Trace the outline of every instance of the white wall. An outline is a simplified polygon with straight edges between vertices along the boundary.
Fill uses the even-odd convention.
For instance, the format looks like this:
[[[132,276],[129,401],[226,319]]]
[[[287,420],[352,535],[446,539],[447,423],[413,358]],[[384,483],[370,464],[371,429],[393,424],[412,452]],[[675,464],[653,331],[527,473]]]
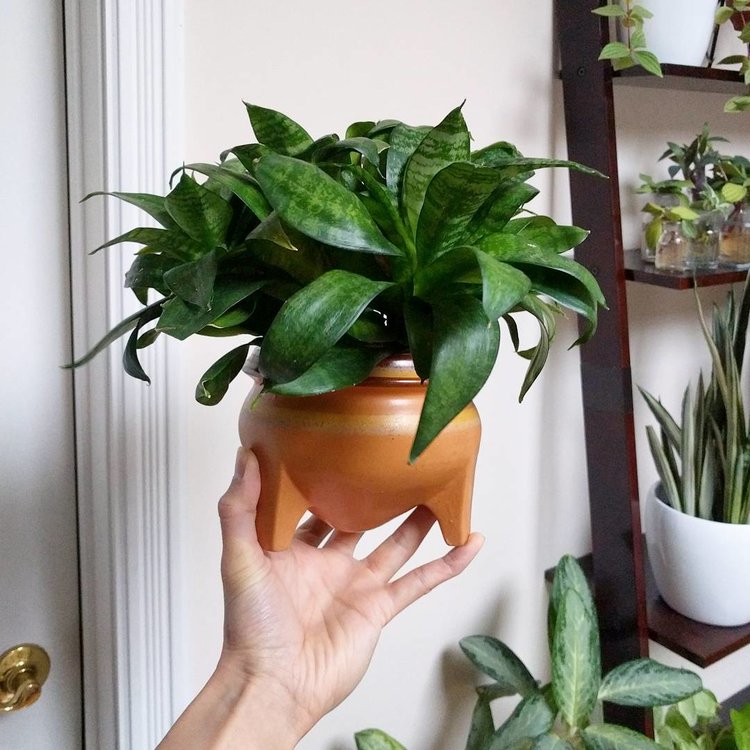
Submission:
[[[466,98],[464,112],[478,147],[499,139],[514,141],[527,155],[565,155],[560,88],[554,76],[552,2],[514,3],[467,0],[462,4],[440,0],[283,2],[227,0],[186,0],[186,161],[215,160],[221,149],[251,140],[242,99],[285,111],[316,136],[342,129],[354,119],[398,118],[414,124],[432,124]],[[485,424],[475,492],[474,527],[487,535],[485,550],[467,573],[423,600],[387,629],[366,679],[350,699],[323,721],[302,744],[302,748],[352,748],[351,733],[367,726],[383,727],[412,749],[447,750],[464,746],[475,677],[458,653],[456,641],[469,633],[495,634],[510,643],[541,679],[546,672],[544,571],[565,552],[581,554],[589,547],[587,494],[577,351],[566,351],[574,336],[574,322],[564,321],[547,370],[521,406],[516,401],[524,365],[507,350],[477,402]],[[187,422],[188,471],[184,537],[186,597],[184,619],[191,659],[184,686],[185,700],[197,690],[214,665],[221,637],[221,600],[218,576],[219,536],[214,504],[229,478],[237,439],[235,422],[245,392],[236,384],[225,403],[212,409],[192,405]],[[635,360],[657,349],[665,354],[659,367],[636,364],[636,380],[661,393],[674,381],[679,389],[694,360],[690,296],[632,289]],[[717,97],[702,97],[696,114],[685,117],[686,98],[665,104],[656,94],[625,93],[620,108],[630,110],[623,132],[632,147],[624,152],[622,170],[627,180],[646,168],[666,139],[686,140],[701,125],[706,111],[721,109]],[[536,181],[544,191],[534,207],[564,222],[569,218],[566,173],[541,173]],[[190,348],[188,385],[196,381],[222,344],[209,342]],[[424,556],[442,553],[442,541],[433,532]],[[747,133],[747,121],[723,124],[724,132]],[[647,96],[654,115],[648,122],[641,111],[640,96]],[[660,309],[657,327],[648,309]]]

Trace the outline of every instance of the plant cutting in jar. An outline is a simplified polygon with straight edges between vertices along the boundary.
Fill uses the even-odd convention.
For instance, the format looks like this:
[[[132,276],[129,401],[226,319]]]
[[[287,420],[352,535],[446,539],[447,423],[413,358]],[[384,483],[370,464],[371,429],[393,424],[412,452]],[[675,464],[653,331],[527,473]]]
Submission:
[[[118,325],[77,364],[85,362],[117,338],[129,332],[123,362],[129,375],[148,381],[137,355],[163,334],[182,340],[195,336],[233,336],[241,341],[206,370],[195,391],[198,402],[211,405],[219,402],[253,350],[263,398],[316,397],[362,383],[386,356],[410,354],[416,377],[428,386],[402,462],[416,461],[482,388],[499,354],[501,319],[515,351],[530,362],[521,390],[522,398],[545,364],[558,313],[567,308],[587,321],[577,344],[593,335],[602,294],[592,274],[565,253],[585,239],[587,232],[525,209],[538,190],[528,182],[538,168],[561,166],[593,174],[599,173],[568,161],[527,158],[506,141],[472,151],[468,129],[459,106],[434,127],[411,126],[395,120],[357,122],[349,126],[343,138],[333,133],[314,140],[298,123],[278,112],[254,105],[246,106],[257,141],[227,149],[218,164],[190,164],[178,170],[175,187],[165,196],[114,192],[115,197],[140,207],[161,225],[135,228],[101,246],[134,241],[142,246],[124,280],[143,307]],[[539,340],[531,346],[522,345],[516,318],[528,314],[538,322]]]
[[[493,680],[476,688],[477,700],[473,713],[465,750],[504,750],[512,748],[530,748],[534,750],[659,750],[659,745],[645,735],[623,726],[603,722],[598,718],[602,701],[628,706],[646,707],[669,706],[697,694],[702,688],[701,678],[691,671],[669,667],[649,658],[627,661],[602,676],[598,620],[593,600],[586,578],[574,558],[565,555],[556,567],[548,609],[548,634],[552,680],[543,686],[534,678],[522,661],[505,643],[488,636],[469,636],[460,642],[461,649],[479,671]],[[358,750],[405,750],[402,746],[382,731],[369,729],[355,735]],[[496,727],[490,706],[497,698],[518,696],[520,700],[509,718]]]

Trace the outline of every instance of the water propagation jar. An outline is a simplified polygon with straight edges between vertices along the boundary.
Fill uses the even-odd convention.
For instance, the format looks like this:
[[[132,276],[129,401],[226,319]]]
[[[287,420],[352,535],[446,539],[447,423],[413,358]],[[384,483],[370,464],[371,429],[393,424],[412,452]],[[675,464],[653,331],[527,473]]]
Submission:
[[[656,247],[655,260],[655,266],[657,270],[680,271],[685,270],[685,258],[687,250],[687,239],[683,233],[680,221],[664,221],[661,225],[661,233]]]
[[[701,213],[695,221],[687,223],[683,228],[687,237],[687,246],[684,261],[684,269],[689,270],[712,270],[718,268],[720,231],[723,220],[722,214],[717,211],[708,211]]]
[[[723,224],[720,237],[720,264],[735,268],[750,268],[750,206],[743,204],[735,208]]]

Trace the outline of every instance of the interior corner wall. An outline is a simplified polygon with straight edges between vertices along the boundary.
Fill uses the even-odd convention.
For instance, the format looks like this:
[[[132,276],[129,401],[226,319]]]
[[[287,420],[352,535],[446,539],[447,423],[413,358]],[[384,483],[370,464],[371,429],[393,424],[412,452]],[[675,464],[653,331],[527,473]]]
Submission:
[[[446,0],[361,0],[354,4],[338,0],[254,0],[185,0],[186,161],[213,161],[224,148],[252,140],[242,100],[281,110],[303,124],[315,137],[345,128],[353,120],[395,117],[414,124],[433,124],[465,98],[464,112],[477,146],[508,139],[529,156],[565,155],[560,86],[556,79],[551,3],[514,3],[467,0],[460,4]],[[333,750],[353,747],[352,733],[374,725],[388,731],[408,747],[450,750],[464,746],[477,677],[461,657],[456,643],[464,634],[495,634],[514,648],[540,680],[547,676],[545,623],[546,593],[542,573],[564,553],[583,554],[590,545],[578,353],[566,349],[575,337],[575,322],[563,320],[549,365],[521,405],[516,400],[525,369],[506,339],[498,366],[477,401],[483,421],[483,438],[475,489],[473,525],[488,537],[484,550],[468,571],[412,607],[387,628],[365,679],[352,696],[314,729],[300,747]],[[198,690],[215,664],[221,641],[221,591],[218,577],[220,544],[216,502],[231,476],[237,439],[236,419],[245,394],[242,383],[235,383],[224,403],[211,409],[191,405],[186,421],[186,488],[183,549],[184,629],[191,661],[182,689],[184,703]],[[566,172],[541,172],[535,180],[542,190],[533,207],[563,222],[570,220]],[[223,346],[211,340],[189,348],[187,383],[196,382]],[[442,541],[433,530],[422,558],[443,553]],[[636,148],[650,136],[633,125]],[[680,331],[684,322],[673,315],[667,325]],[[636,312],[635,325],[646,327],[645,314]],[[642,347],[634,331],[635,350]]]

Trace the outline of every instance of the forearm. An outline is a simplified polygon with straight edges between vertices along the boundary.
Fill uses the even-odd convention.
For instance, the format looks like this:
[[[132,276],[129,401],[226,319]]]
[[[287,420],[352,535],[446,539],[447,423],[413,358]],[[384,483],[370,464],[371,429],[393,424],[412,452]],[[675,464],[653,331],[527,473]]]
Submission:
[[[277,685],[248,680],[229,670],[217,669],[206,685],[181,716],[159,745],[157,750],[292,750],[305,731],[296,713],[298,709]]]

